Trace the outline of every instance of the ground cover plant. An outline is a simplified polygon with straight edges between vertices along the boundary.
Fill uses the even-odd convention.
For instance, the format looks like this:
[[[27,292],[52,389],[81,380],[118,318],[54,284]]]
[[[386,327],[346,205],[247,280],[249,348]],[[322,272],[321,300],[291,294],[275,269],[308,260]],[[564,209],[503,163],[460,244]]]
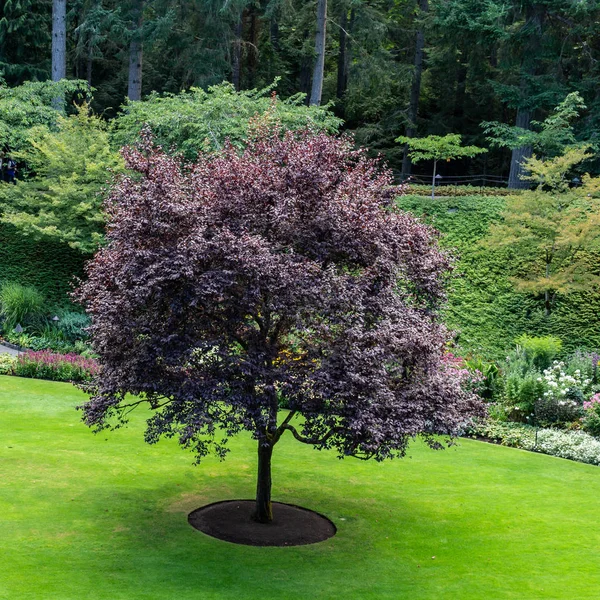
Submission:
[[[411,446],[407,460],[378,463],[336,459],[332,451],[317,452],[290,439],[282,438],[274,468],[277,500],[303,505],[331,516],[339,530],[336,536],[321,544],[291,548],[256,548],[231,544],[205,536],[187,525],[186,515],[197,506],[223,498],[223,489],[231,497],[251,497],[255,484],[254,442],[244,434],[233,441],[233,452],[224,464],[211,457],[200,467],[170,439],[151,447],[142,441],[145,415],[134,413],[129,427],[104,435],[91,436],[75,409],[86,397],[68,384],[0,376],[0,535],[3,541],[0,598],[8,600],[46,597],[63,600],[85,597],[91,600],[189,598],[213,600],[304,599],[396,600],[401,597],[436,600],[443,596],[483,600],[493,597],[516,600],[595,600],[600,584],[600,527],[597,517],[597,499],[600,494],[598,467],[468,440],[445,452],[432,452],[419,443]]]
[[[80,295],[92,319],[89,335],[102,369],[90,388],[91,400],[84,405],[85,422],[98,430],[122,422],[132,407],[146,402],[157,412],[148,422],[147,441],[156,442],[162,435],[174,436],[200,460],[212,452],[224,458],[230,436],[249,430],[257,442],[259,467],[254,520],[271,523],[271,460],[274,448],[284,434],[321,449],[335,449],[339,456],[381,460],[405,455],[409,440],[421,434],[434,449],[442,446],[435,434],[457,435],[470,417],[484,410],[464,381],[461,371],[442,360],[448,333],[437,317],[450,261],[436,244],[436,232],[407,214],[390,210],[392,175],[346,139],[308,131],[293,133],[259,120],[242,151],[229,144],[221,153],[201,155],[196,163],[183,166],[147,139],[141,147],[124,149],[125,165],[138,176],[123,176],[109,195],[107,244],[91,262]],[[277,412],[282,396],[291,412],[281,418]]]

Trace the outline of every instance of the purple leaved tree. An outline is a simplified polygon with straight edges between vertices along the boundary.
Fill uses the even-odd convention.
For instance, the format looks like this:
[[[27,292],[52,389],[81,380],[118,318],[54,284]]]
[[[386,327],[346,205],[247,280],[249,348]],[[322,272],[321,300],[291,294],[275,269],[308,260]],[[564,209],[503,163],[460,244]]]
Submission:
[[[243,430],[251,432],[259,447],[255,521],[271,522],[271,460],[274,447],[284,434],[317,448],[335,450],[339,456],[381,460],[405,454],[410,439],[422,435],[432,447],[440,447],[438,434],[454,435],[482,407],[458,374],[442,360],[448,333],[437,317],[450,260],[438,247],[436,232],[409,215],[394,210],[391,174],[345,139],[314,132],[288,133],[259,125],[242,151],[229,146],[217,155],[201,156],[195,164],[183,165],[146,140],[139,148],[122,150],[130,173],[114,185],[107,204],[108,219],[107,244],[93,259],[79,294],[92,318],[91,335],[101,368],[83,408],[86,424],[101,429],[120,422],[134,405],[147,402],[155,412],[147,423],[146,441],[155,442],[162,436],[177,436],[183,446],[194,450],[199,460],[210,452],[225,456],[228,438]]]

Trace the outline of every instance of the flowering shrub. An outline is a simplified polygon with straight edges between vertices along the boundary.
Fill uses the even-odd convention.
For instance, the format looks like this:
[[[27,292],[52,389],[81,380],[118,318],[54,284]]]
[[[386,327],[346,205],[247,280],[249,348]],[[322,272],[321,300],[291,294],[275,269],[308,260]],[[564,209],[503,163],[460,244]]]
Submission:
[[[9,354],[0,354],[0,375],[7,375],[12,374],[13,369],[17,359],[16,357]]]
[[[572,374],[567,374],[564,362],[555,360],[551,366],[543,371],[543,375],[537,379],[546,388],[536,406],[538,420],[543,423],[569,423],[581,417],[584,398],[590,391],[592,380],[582,376],[580,369],[576,369]]]
[[[450,371],[455,378],[459,381],[464,389],[478,394],[482,397],[483,388],[485,384],[485,378],[482,372],[475,368],[469,368],[469,365],[464,358],[457,356],[450,352],[443,354],[442,360],[444,367]]]
[[[600,465],[600,442],[593,437],[581,431],[575,431],[567,432],[551,429],[543,429],[538,432],[536,450],[540,452],[563,458],[596,465]]]
[[[534,427],[528,425],[513,423],[506,423],[490,420],[478,422],[470,426],[465,435],[476,438],[486,438],[504,445],[542,453],[562,458],[596,465],[600,465],[600,441],[581,431],[562,431],[555,429],[540,429],[537,433]]]
[[[600,393],[596,393],[589,401],[583,403],[584,415],[581,419],[582,428],[588,433],[596,437],[600,437]]]
[[[46,351],[29,351],[18,356],[13,366],[13,374],[17,376],[50,380],[79,382],[86,381],[98,373],[98,366],[95,360],[75,354],[57,354]]]

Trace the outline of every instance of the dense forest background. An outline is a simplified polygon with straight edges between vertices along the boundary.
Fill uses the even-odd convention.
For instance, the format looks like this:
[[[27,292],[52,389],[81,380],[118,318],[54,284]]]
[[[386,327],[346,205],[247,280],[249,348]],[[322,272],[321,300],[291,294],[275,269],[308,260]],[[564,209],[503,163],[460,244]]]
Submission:
[[[0,73],[9,87],[31,80],[84,79],[94,88],[93,109],[108,119],[118,112],[127,96],[134,101],[153,92],[174,93],[195,86],[204,88],[228,80],[239,90],[265,87],[278,78],[277,89],[282,98],[304,92],[308,104],[330,103],[360,143],[384,154],[397,174],[429,173],[427,163],[411,166],[402,146],[394,142],[397,135],[419,136],[460,132],[466,143],[488,146],[481,122],[498,121],[527,129],[544,118],[570,91],[580,92],[588,108],[575,125],[578,139],[594,142],[598,136],[600,108],[599,64],[600,52],[600,3],[590,0],[125,0],[6,0],[0,4]],[[510,177],[523,152],[493,147],[489,153],[441,166],[441,175],[448,177],[471,174]],[[592,163],[585,170],[598,171]]]

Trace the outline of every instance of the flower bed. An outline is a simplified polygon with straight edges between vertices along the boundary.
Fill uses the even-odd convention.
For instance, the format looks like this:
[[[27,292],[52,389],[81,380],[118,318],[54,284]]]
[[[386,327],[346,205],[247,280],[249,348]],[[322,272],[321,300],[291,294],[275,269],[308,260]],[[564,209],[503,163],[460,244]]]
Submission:
[[[11,365],[5,374],[11,374],[16,376],[57,381],[81,382],[89,380],[98,370],[98,364],[94,359],[86,358],[76,354],[58,354],[47,351],[29,351],[18,356],[16,360],[10,361]]]
[[[498,443],[502,445],[543,453],[562,458],[595,465],[600,465],[600,441],[592,436],[582,431],[563,431],[547,428],[538,430],[536,435],[535,427],[522,424],[489,420],[478,423],[469,428],[466,436]]]

